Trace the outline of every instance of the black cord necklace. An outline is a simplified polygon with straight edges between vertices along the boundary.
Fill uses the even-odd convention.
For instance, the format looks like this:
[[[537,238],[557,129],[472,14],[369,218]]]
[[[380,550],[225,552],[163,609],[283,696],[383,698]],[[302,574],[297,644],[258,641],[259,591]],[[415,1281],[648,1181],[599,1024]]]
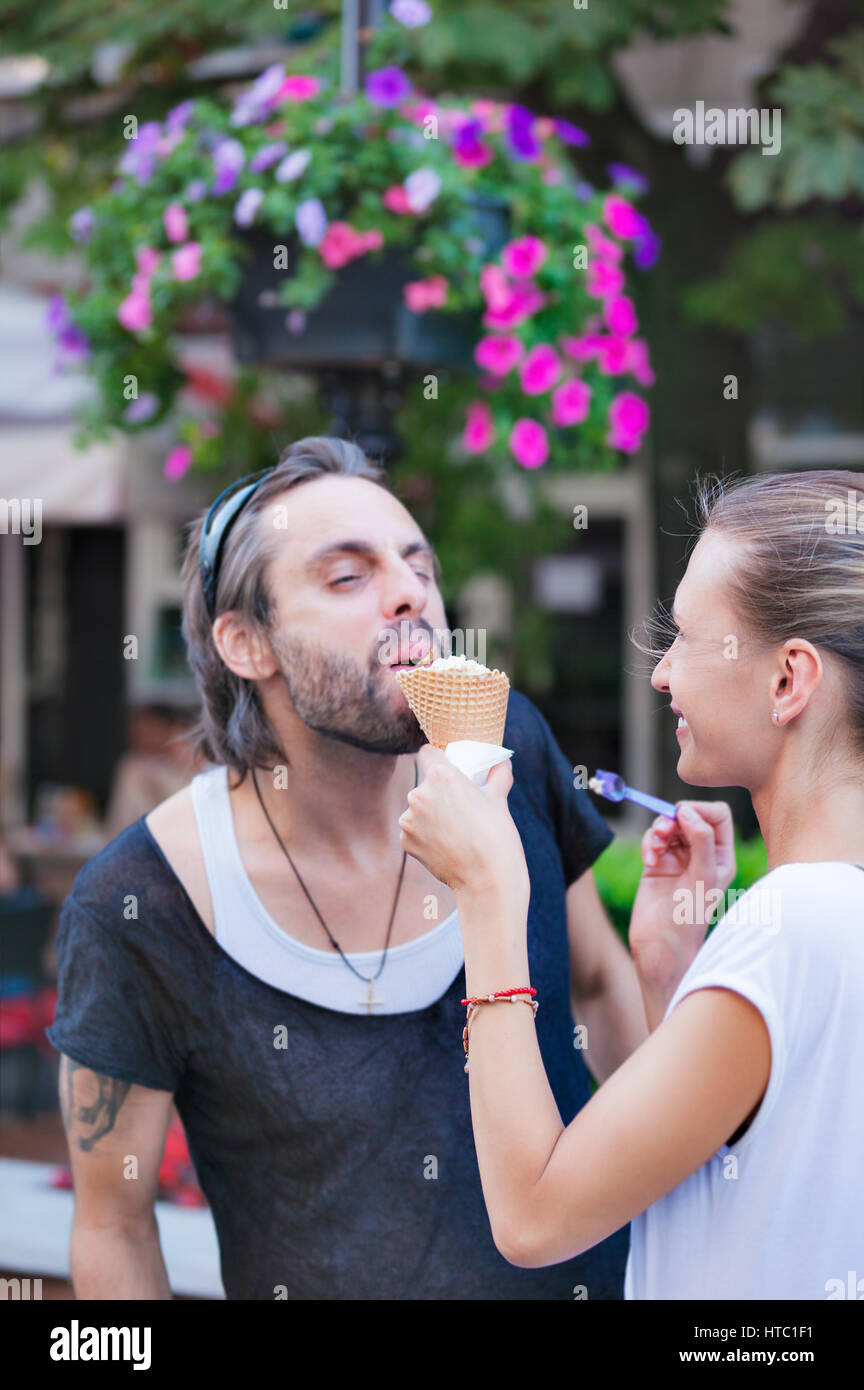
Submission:
[[[367,1000],[357,1001],[366,1007],[367,1014],[371,1014],[373,1006],[385,1001],[373,998],[373,986],[383,970],[387,955],[407,860],[407,851],[404,851],[399,878],[391,912],[382,960],[376,973],[371,977],[365,977],[352,965],[331,933],[301,876],[287,848],[278,833],[263,800],[257,781],[256,772],[253,767],[251,771],[252,779],[261,808],[275,837],[292,868],[304,893],[325,931],[332,945],[338,952],[350,970],[369,987]],[[414,759],[415,789],[418,781],[418,765]]]

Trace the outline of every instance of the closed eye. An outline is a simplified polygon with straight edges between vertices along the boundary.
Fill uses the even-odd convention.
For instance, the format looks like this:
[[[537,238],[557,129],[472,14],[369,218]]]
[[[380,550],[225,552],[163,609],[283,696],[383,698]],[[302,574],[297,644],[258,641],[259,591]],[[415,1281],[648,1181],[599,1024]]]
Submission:
[[[362,577],[357,575],[346,575],[330,583],[328,587],[335,587]],[[430,582],[431,577],[425,572],[415,570],[414,572],[421,578]]]

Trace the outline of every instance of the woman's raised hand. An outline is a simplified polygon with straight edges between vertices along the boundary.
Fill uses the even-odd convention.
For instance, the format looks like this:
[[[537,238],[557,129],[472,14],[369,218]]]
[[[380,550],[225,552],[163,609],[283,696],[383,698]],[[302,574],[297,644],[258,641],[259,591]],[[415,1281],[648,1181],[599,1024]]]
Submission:
[[[514,780],[509,759],[491,769],[485,787],[477,787],[467,776],[449,762],[442,751],[426,744],[417,755],[423,781],[408,794],[408,808],[399,819],[402,847],[421,862],[440,881],[449,885],[456,892],[527,891],[528,875],[521,840],[507,807],[507,797]]]
[[[653,997],[656,1011],[662,1001],[668,1002],[704,940],[708,922],[736,873],[733,822],[729,806],[722,802],[679,802],[676,820],[660,815],[644,834],[642,842],[643,872],[630,921],[629,942],[643,989]]]

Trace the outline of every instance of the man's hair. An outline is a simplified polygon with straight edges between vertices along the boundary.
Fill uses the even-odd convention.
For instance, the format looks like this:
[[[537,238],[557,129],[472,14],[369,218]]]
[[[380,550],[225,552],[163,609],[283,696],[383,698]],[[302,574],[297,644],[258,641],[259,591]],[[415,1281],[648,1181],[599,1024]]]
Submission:
[[[184,590],[182,632],[201,701],[201,713],[188,738],[195,756],[237,770],[240,782],[253,767],[271,767],[285,758],[261,703],[255,683],[233,673],[225,664],[216,647],[200,578],[199,544],[206,511],[189,525],[183,567]],[[272,474],[264,479],[230,528],[223,546],[213,616],[231,610],[266,634],[274,619],[274,603],[264,573],[279,548],[276,527],[268,537],[258,528],[261,514],[278,494],[325,476],[360,477],[390,491],[385,471],[372,463],[357,444],[334,437],[310,437],[299,440],[283,451]]]

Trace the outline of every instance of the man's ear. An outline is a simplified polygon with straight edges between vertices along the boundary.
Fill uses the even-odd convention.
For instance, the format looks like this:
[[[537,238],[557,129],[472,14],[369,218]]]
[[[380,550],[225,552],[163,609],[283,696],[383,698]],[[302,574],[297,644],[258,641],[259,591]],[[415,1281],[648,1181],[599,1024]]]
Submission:
[[[267,638],[255,625],[241,619],[233,610],[219,615],[213,626],[213,638],[218,652],[228,668],[235,674],[245,679],[256,680],[267,679],[278,671],[278,663]]]

